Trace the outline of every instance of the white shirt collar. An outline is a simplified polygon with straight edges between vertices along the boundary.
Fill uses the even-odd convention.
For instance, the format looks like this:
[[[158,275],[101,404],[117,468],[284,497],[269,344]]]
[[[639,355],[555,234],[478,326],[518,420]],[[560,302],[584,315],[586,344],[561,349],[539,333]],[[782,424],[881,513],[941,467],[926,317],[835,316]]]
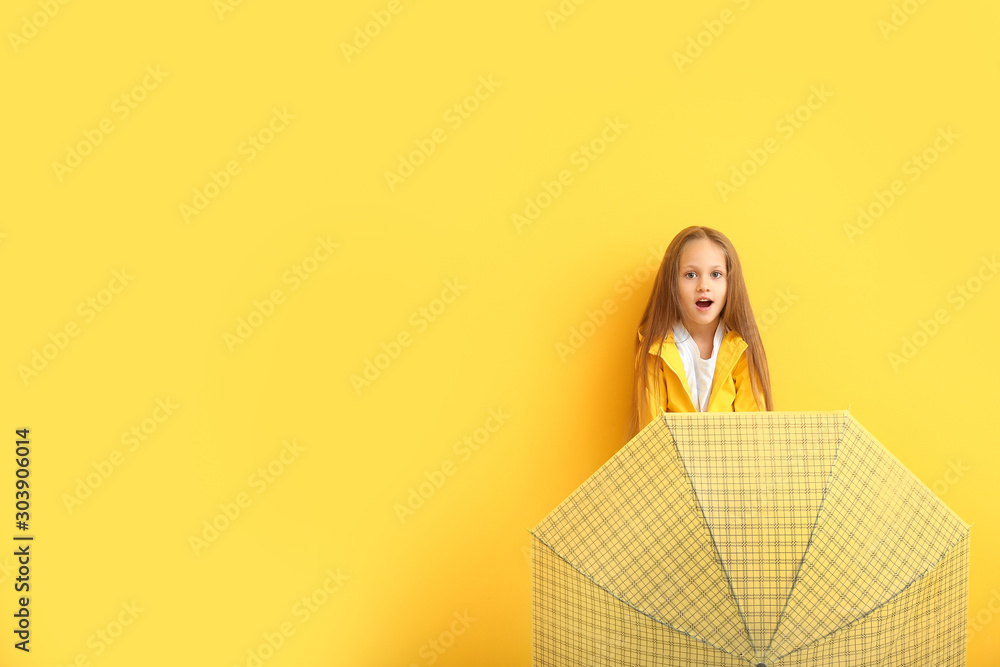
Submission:
[[[674,340],[683,365],[685,375],[692,402],[698,411],[703,411],[707,410],[714,371],[719,350],[723,337],[723,326],[721,318],[713,340],[713,349],[709,359],[701,359],[699,347],[685,327],[679,322],[673,326]]]
[[[690,349],[694,349],[697,358],[700,358],[700,350],[688,331],[679,320],[673,327],[674,340],[676,344],[686,346]],[[724,327],[721,317],[713,338],[713,349],[711,359],[715,360],[724,335]]]

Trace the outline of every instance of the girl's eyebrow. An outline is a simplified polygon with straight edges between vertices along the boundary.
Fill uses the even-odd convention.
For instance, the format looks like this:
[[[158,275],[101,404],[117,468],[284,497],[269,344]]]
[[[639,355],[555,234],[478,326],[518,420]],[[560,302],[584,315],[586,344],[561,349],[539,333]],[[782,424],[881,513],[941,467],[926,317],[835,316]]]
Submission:
[[[680,268],[683,268],[681,269],[700,268],[695,265],[691,264],[687,264],[689,265],[684,265]],[[716,265],[710,268],[713,270],[722,269],[724,269],[725,268],[721,265]]]

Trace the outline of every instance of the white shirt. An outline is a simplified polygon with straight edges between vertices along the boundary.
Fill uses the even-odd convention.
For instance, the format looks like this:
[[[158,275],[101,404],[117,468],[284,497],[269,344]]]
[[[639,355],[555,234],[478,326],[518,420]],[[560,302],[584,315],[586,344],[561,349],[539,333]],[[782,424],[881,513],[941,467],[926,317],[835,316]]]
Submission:
[[[696,410],[703,412],[707,411],[717,357],[723,337],[723,324],[721,318],[714,336],[712,353],[709,359],[702,359],[699,347],[682,323],[678,322],[673,328],[674,340],[682,361],[692,400]]]

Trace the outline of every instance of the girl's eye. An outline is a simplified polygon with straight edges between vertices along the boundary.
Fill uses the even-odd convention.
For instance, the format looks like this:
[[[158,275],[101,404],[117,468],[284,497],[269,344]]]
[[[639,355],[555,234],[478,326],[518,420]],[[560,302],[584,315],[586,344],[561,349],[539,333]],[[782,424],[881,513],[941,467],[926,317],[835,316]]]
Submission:
[[[692,278],[695,277],[695,273],[689,271],[684,274],[684,276],[688,278]]]
[[[716,271],[711,275],[716,278],[720,278],[722,277],[722,273],[720,271]]]

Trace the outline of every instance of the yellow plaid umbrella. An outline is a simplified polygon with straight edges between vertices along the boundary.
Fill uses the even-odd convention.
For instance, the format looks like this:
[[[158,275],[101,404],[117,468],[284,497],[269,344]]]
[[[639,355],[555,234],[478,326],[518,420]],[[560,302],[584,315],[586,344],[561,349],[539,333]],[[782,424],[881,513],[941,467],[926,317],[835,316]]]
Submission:
[[[666,413],[655,419],[532,530],[533,665],[540,666],[587,665],[728,666],[959,666],[965,664],[969,527],[846,411],[830,412]]]

